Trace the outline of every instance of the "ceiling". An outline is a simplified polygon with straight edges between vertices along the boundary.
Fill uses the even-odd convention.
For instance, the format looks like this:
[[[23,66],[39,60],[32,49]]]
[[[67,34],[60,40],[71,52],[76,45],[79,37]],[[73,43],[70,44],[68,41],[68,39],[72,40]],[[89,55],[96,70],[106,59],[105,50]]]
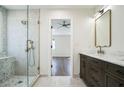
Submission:
[[[95,8],[99,5],[32,5],[28,7],[32,9],[46,8],[54,8],[52,9],[59,8],[85,8],[86,9]],[[11,10],[24,9],[28,8],[27,7],[26,5],[4,5],[5,8]]]

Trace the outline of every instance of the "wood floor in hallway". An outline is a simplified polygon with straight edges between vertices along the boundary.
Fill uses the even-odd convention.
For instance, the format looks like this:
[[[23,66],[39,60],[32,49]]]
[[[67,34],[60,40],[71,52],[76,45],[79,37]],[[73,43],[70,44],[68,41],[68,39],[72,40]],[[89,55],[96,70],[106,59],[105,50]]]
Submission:
[[[51,67],[52,72],[51,70],[52,74],[51,72],[52,76],[70,76],[70,71],[71,73],[70,68],[71,64],[70,63],[70,58],[68,57],[53,57],[52,62],[52,69]]]

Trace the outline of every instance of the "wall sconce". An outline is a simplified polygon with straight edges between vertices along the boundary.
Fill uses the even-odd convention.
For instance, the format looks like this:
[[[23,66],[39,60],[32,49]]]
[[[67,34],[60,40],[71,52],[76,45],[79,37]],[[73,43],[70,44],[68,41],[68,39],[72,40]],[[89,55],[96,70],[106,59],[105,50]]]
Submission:
[[[104,9],[102,9],[98,11],[100,14],[104,13]]]
[[[94,16],[94,19],[96,19],[100,16],[105,12],[110,9],[111,9],[111,6],[106,5],[100,9]]]

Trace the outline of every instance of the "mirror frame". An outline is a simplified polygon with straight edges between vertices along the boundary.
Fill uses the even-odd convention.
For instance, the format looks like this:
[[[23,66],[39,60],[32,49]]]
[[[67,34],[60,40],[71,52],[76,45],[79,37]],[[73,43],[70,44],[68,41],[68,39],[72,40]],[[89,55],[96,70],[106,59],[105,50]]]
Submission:
[[[111,47],[111,10],[110,9],[100,15],[99,17],[95,19],[95,47],[99,47],[100,45],[97,45],[96,32],[97,34],[96,29],[96,21],[106,14],[108,11],[109,13],[109,45],[105,45],[100,47]]]

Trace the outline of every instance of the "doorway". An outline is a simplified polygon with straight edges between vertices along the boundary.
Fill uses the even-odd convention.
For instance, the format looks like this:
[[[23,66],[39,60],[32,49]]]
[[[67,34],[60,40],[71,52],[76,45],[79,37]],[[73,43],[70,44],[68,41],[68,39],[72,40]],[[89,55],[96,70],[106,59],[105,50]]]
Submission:
[[[51,19],[51,26],[52,38],[51,53],[52,51],[51,56],[52,54],[51,58],[52,56],[51,61],[51,76],[70,76],[72,71],[72,55],[71,57],[72,53],[71,44],[72,39],[71,34],[72,36],[71,31],[71,20],[69,19]]]

